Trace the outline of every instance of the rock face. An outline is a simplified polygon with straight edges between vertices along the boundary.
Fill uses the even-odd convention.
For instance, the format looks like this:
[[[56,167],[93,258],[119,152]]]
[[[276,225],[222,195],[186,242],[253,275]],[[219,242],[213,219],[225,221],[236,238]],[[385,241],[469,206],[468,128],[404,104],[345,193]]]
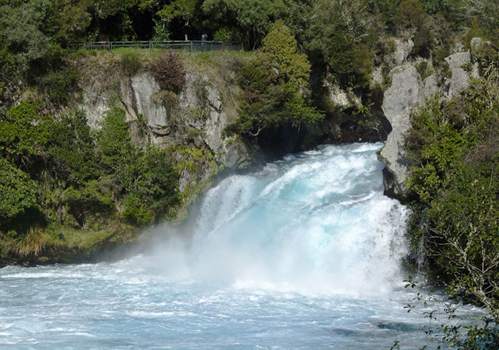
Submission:
[[[330,83],[326,80],[324,83],[325,87],[329,93],[328,97],[331,102],[337,107],[343,109],[354,107],[359,107],[363,105],[359,97],[355,95],[352,91],[348,91],[344,90],[338,85]]]
[[[385,192],[389,195],[403,200],[406,195],[405,183],[408,175],[408,163],[404,149],[405,136],[411,125],[411,115],[415,109],[421,106],[430,98],[438,94],[444,98],[450,98],[456,96],[468,87],[470,82],[470,75],[477,75],[477,69],[465,69],[470,66],[471,56],[469,51],[456,52],[445,59],[449,67],[450,75],[442,86],[438,84],[439,79],[436,73],[431,74],[423,80],[416,67],[422,61],[408,61],[407,48],[412,47],[410,43],[403,45],[398,41],[393,62],[400,63],[390,71],[391,84],[384,93],[382,109],[392,128],[384,147],[380,153],[380,157],[385,164]],[[474,46],[479,45],[475,39]],[[400,64],[401,59],[404,63]],[[431,64],[431,61],[426,63]]]
[[[149,73],[142,73],[127,79],[120,80],[120,99],[121,103],[125,108],[129,122],[138,121],[143,117],[152,135],[162,135],[168,127],[168,121],[171,117],[164,105],[155,102],[155,96],[160,90],[159,86],[154,79]],[[152,137],[152,140],[159,141],[156,137]]]
[[[468,72],[463,68],[471,63],[471,57],[470,52],[466,52],[461,52],[455,53],[449,56],[445,59],[449,67],[451,72],[451,76],[448,80],[448,88],[447,97],[452,97],[458,94],[467,88],[468,88],[470,81],[470,76]]]
[[[116,67],[99,67],[103,71],[114,72],[105,78],[96,74],[81,83],[82,93],[81,109],[85,112],[90,126],[94,129],[98,129],[107,111],[114,107],[118,107],[124,110],[130,127],[133,141],[140,145],[152,144],[172,150],[173,155],[178,162],[187,165],[180,169],[180,191],[191,192],[200,185],[208,182],[220,169],[239,169],[249,165],[250,155],[245,144],[237,136],[227,136],[224,132],[227,126],[234,122],[238,116],[238,100],[239,88],[230,81],[223,81],[217,67],[197,69],[195,65],[189,65],[185,86],[180,94],[161,90],[153,75],[145,69],[131,77],[118,73]]]
[[[363,142],[379,142],[385,140],[389,131],[389,126],[388,122],[381,111],[381,104],[378,99],[375,104],[368,101],[363,100],[361,93],[353,91],[355,89],[341,87],[331,75],[326,75],[321,78],[321,85],[319,90],[322,94],[323,104],[326,115],[325,123],[321,127],[321,134],[318,136],[314,136],[318,143],[340,143]],[[379,69],[374,74],[380,81],[377,85],[381,85],[383,77]]]
[[[380,154],[385,163],[387,168],[393,176],[393,181],[390,183],[385,183],[385,189],[390,192],[396,195],[403,193],[405,189],[404,184],[407,177],[407,164],[405,159],[404,146],[405,135],[411,126],[410,121],[410,115],[413,109],[422,103],[423,98],[423,84],[419,74],[414,66],[409,64],[394,68],[390,74],[392,82],[391,86],[387,89],[384,96],[382,108],[385,115],[392,127],[392,131],[388,136],[386,143]]]
[[[414,42],[410,39],[408,40],[404,40],[397,38],[394,39],[395,46],[395,50],[393,54],[393,58],[396,65],[401,65],[406,61],[410,54],[414,46]]]

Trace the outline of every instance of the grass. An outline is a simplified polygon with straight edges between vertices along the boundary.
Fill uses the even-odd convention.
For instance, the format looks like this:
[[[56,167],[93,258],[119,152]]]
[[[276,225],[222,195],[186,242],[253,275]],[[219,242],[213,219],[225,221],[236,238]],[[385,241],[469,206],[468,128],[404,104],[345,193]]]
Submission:
[[[15,254],[16,254],[22,257],[32,256],[38,256],[40,255],[50,239],[46,232],[40,228],[34,227],[29,230],[29,231],[14,247]]]
[[[162,49],[153,49],[131,48],[118,48],[110,51],[108,50],[98,50],[80,49],[72,53],[74,57],[102,56],[117,57],[128,55],[136,55],[141,58],[147,60],[155,59],[168,50]],[[210,51],[196,51],[192,52],[180,49],[179,50],[175,50],[180,56],[191,59],[200,63],[205,62],[212,62],[225,57],[242,58],[252,57],[255,53],[251,51],[244,51],[232,50],[222,51],[218,50]]]
[[[81,261],[86,261],[91,258],[103,248],[121,244],[133,242],[138,236],[138,230],[129,225],[117,222],[113,222],[102,229],[94,230],[83,230],[67,226],[56,225],[52,225],[46,228],[32,228],[22,239],[15,239],[11,237],[2,237],[0,240],[0,265],[11,262],[35,264],[44,263],[69,263]]]

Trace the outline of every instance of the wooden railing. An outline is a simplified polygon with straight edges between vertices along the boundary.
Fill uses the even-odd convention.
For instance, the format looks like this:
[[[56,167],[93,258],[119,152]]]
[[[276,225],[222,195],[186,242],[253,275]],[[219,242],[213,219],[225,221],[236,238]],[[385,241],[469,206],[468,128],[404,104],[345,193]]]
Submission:
[[[200,41],[193,40],[195,41],[104,41],[81,43],[72,46],[76,48],[94,50],[110,50],[122,48],[160,49],[184,50],[189,51],[204,51],[227,50],[241,50],[243,46],[234,44],[217,41]]]

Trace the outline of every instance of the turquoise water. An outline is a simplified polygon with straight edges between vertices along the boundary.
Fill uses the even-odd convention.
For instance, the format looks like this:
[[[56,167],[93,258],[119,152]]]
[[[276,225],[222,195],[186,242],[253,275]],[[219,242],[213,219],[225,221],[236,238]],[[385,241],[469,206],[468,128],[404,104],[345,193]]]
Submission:
[[[230,176],[206,193],[195,213],[182,229],[162,225],[147,232],[150,242],[145,252],[117,262],[68,266],[52,266],[32,268],[7,267],[0,270],[0,348],[4,349],[388,349],[397,340],[401,341],[401,349],[416,349],[431,341],[425,333],[429,321],[418,312],[407,313],[403,305],[413,301],[415,295],[403,288],[400,260],[406,253],[404,230],[407,211],[399,202],[383,196],[382,165],[375,156],[381,144],[358,144],[346,146],[330,146],[272,163],[252,174]],[[438,303],[425,309],[443,307]]]

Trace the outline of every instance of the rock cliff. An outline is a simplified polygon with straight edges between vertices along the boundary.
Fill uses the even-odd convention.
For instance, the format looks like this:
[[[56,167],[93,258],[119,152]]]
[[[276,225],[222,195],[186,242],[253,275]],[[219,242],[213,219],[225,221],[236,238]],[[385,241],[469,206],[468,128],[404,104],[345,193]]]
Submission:
[[[380,158],[385,162],[385,193],[403,200],[406,194],[405,182],[408,174],[408,163],[404,149],[405,136],[411,125],[411,115],[417,108],[421,106],[430,98],[437,95],[441,98],[449,98],[458,94],[468,87],[472,75],[477,75],[477,69],[471,65],[471,54],[462,47],[456,47],[456,51],[444,59],[448,69],[439,71],[433,68],[433,63],[431,59],[411,58],[410,54],[411,41],[406,42],[395,40],[396,46],[393,56],[394,67],[390,70],[388,78],[389,83],[384,93],[382,106],[383,112],[392,126],[392,130],[389,134],[384,147],[380,153]]]
[[[152,144],[171,150],[173,156],[177,161],[181,176],[180,189],[185,195],[187,203],[191,198],[193,193],[201,190],[222,169],[236,170],[247,166],[250,160],[249,151],[244,142],[236,136],[229,136],[224,132],[227,126],[237,120],[239,104],[239,88],[235,81],[235,73],[232,67],[233,62],[222,54],[211,55],[209,60],[189,55],[180,55],[186,68],[185,85],[179,94],[164,93],[148,67],[146,57],[142,68],[130,76],[121,71],[119,58],[112,54],[101,54],[96,57],[87,57],[78,63],[84,77],[81,82],[81,106],[92,128],[98,129],[107,111],[116,106],[124,110],[131,129],[134,142],[140,145]]]

